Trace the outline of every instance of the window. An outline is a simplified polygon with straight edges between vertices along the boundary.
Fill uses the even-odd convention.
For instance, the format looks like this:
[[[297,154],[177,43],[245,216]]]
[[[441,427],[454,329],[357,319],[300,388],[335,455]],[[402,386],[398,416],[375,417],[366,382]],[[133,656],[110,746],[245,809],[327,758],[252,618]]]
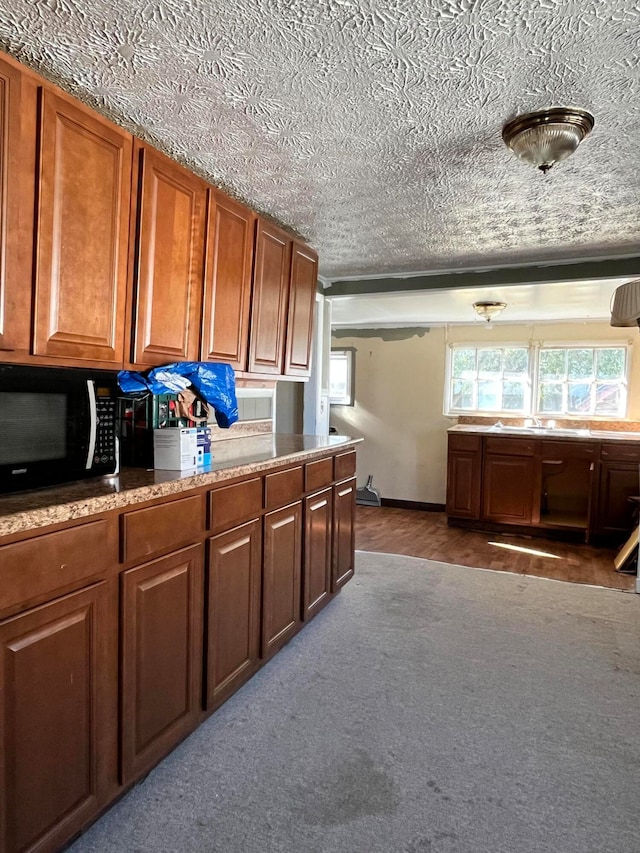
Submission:
[[[627,366],[626,349],[622,347],[586,346],[582,347],[544,347],[539,350],[536,413],[543,415],[559,415],[571,417],[586,417],[595,416],[624,417],[626,413]]]
[[[628,361],[627,347],[595,344],[562,344],[527,346],[514,345],[492,346],[468,344],[451,346],[448,355],[448,374],[445,413],[449,415],[476,414],[524,416],[532,414],[551,417],[589,418],[594,417],[622,418],[626,417]]]
[[[354,406],[354,369],[355,349],[351,348],[345,349],[332,349],[330,357],[330,367],[329,384],[330,404]]]
[[[530,356],[528,347],[518,346],[492,347],[469,346],[451,348],[448,414],[479,413],[501,413],[517,415],[528,413],[530,409]]]

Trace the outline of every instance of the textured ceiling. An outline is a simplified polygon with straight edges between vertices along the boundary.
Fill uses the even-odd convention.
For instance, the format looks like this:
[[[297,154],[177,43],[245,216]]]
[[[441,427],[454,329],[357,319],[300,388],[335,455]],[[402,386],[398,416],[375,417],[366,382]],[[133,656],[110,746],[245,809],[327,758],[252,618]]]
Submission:
[[[261,0],[14,0],[0,11],[0,42],[6,50],[164,149],[206,177],[306,238],[320,252],[320,271],[326,278],[633,254],[637,252],[640,215],[640,3],[632,0]],[[501,127],[515,114],[565,102],[591,110],[596,118],[595,130],[572,157],[545,176],[516,160],[501,142]]]

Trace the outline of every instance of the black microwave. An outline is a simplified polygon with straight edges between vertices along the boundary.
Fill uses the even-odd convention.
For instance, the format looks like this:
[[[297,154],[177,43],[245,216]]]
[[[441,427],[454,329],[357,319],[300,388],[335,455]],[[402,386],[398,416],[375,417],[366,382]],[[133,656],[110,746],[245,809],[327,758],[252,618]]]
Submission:
[[[115,373],[71,368],[50,368],[0,364],[0,492],[38,488],[94,476],[110,475],[118,471],[119,460],[116,418],[117,385]]]

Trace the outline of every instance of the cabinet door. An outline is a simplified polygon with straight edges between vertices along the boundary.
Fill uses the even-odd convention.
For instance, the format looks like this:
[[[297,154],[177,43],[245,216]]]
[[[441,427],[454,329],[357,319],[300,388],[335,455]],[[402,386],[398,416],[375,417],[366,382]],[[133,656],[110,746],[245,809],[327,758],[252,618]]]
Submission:
[[[448,456],[447,477],[447,496],[446,511],[448,516],[459,518],[480,519],[481,491],[481,457],[479,452],[450,452]]]
[[[183,549],[168,556],[125,572],[121,575],[122,613],[122,713],[121,726],[122,748],[122,783],[127,783],[154,765],[197,725],[200,707],[202,667],[202,620],[203,590],[202,545]]]
[[[105,715],[117,714],[115,696],[110,708],[107,672],[110,668],[105,645],[106,583],[99,583],[0,623],[0,849],[5,853],[15,853],[35,849],[56,850],[97,813],[105,786],[105,760],[100,751],[100,741]]]
[[[252,268],[256,215],[247,208],[217,191],[210,190],[207,244],[207,264],[203,313],[202,359],[227,362],[236,370],[245,371],[247,367]]]
[[[182,360],[198,359],[204,259],[204,240],[206,220],[206,183],[154,149],[143,147],[139,150],[138,247],[134,311],[135,317],[133,362],[140,365],[153,365]]]
[[[331,596],[333,497],[331,488],[305,498],[304,507],[304,531],[305,535],[303,589],[303,619],[307,620],[317,613],[329,600]]]
[[[209,542],[208,563],[208,583],[206,688],[207,708],[212,709],[220,705],[249,677],[255,672],[259,661],[260,643],[261,553],[261,522],[257,519],[246,524],[211,538]]]
[[[35,180],[36,110],[35,86],[31,98],[27,98],[23,76],[19,70],[7,62],[0,60],[0,164],[0,359],[25,357],[30,351],[31,288],[33,243]]]
[[[627,498],[640,495],[640,464],[621,461],[607,461],[600,464],[598,499],[597,503],[595,532],[603,534],[628,534],[634,526],[633,514],[635,506]]]
[[[130,135],[81,105],[58,96],[45,88],[42,93],[40,137],[40,173],[36,273],[34,349],[36,355],[121,365],[124,357],[124,339],[132,145]]]
[[[283,365],[291,259],[291,239],[282,231],[258,219],[256,234],[256,251],[251,316],[249,371],[258,373],[281,374],[283,370]]]
[[[336,591],[349,581],[354,576],[355,562],[355,519],[356,479],[351,479],[334,486],[334,516],[332,590]]]
[[[315,298],[317,287],[317,255],[307,247],[294,241],[292,251],[291,276],[289,296],[285,366],[284,372],[289,375],[306,376],[310,375]]]
[[[266,514],[264,518],[262,657],[266,659],[276,653],[297,631],[301,624],[301,580],[302,562],[301,543],[302,521],[302,502],[297,503]]]
[[[534,496],[536,492],[536,463],[533,456],[504,456],[488,454],[485,458],[483,477],[483,519],[491,521],[518,524],[530,524],[539,519],[534,519]]]

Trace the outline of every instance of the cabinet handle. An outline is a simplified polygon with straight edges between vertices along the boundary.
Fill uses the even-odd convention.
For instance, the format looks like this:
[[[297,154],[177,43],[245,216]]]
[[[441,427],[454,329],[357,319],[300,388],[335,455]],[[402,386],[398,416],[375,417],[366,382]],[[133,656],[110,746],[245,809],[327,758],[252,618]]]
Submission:
[[[67,567],[67,565],[63,563],[60,567],[60,570],[65,570]]]
[[[542,460],[542,464],[555,465],[562,465],[564,461],[564,460],[551,459],[549,460]]]
[[[15,348],[7,347],[0,347],[0,351],[3,352],[15,352]]]

